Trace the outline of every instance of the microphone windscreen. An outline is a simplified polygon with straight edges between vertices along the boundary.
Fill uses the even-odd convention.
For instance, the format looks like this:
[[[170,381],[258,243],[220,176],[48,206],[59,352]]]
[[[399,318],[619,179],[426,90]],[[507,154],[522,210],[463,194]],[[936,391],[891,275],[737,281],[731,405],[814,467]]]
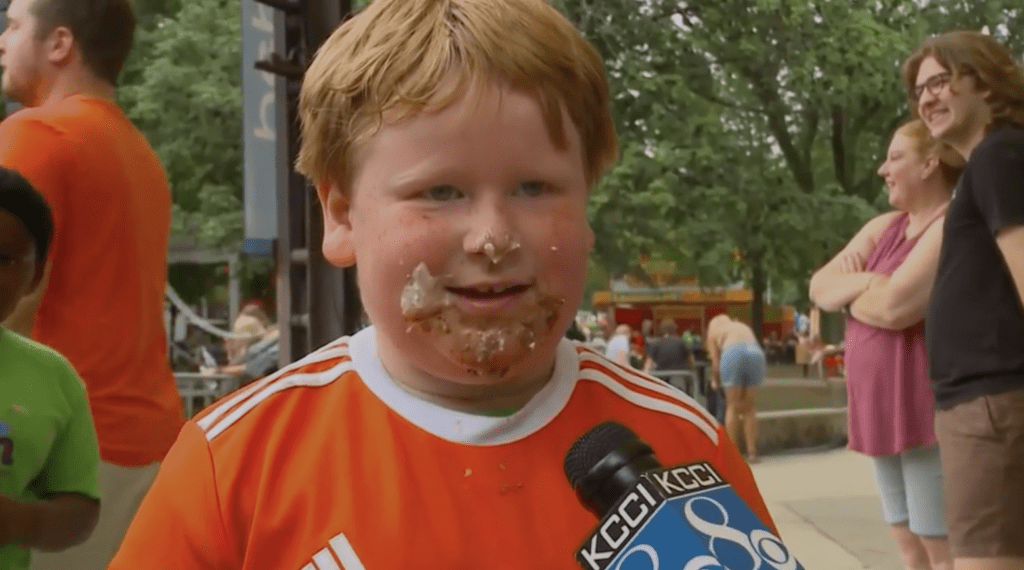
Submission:
[[[564,471],[566,476],[573,488],[578,488],[581,481],[591,470],[595,466],[607,456],[630,442],[638,440],[638,436],[631,430],[625,426],[616,422],[609,421],[599,424],[580,436],[567,453],[564,460]]]

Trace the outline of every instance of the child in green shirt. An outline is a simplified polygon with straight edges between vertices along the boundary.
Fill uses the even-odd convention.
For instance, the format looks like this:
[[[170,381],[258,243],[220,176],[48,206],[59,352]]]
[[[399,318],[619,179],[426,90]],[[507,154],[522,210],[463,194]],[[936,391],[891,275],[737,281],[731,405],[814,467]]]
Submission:
[[[92,532],[99,511],[98,446],[84,386],[70,364],[54,350],[0,327],[0,570],[24,570],[29,568],[30,550],[60,551],[84,541]],[[16,311],[19,301],[38,287],[45,277],[47,249],[53,237],[53,220],[48,204],[26,179],[11,170],[0,168],[0,321],[9,319]]]

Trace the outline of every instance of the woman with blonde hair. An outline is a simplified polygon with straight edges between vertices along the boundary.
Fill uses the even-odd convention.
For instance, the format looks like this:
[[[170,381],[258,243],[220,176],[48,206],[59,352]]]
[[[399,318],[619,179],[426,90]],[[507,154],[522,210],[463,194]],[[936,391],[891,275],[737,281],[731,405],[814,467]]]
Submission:
[[[228,363],[235,363],[244,357],[249,347],[261,339],[270,329],[270,320],[266,313],[257,303],[253,302],[245,305],[240,311],[233,324],[232,329],[233,336],[225,341],[225,347]]]
[[[810,299],[824,310],[847,312],[845,357],[848,383],[849,447],[873,458],[885,519],[890,525],[907,569],[952,570],[945,520],[941,468],[934,427],[935,408],[928,373],[923,321],[937,269],[945,212],[965,161],[950,147],[933,139],[920,119],[902,125],[893,135],[886,158],[877,173],[884,178],[893,210],[871,219],[833,259],[815,273],[810,282]]]
[[[750,327],[724,314],[719,314],[709,321],[706,336],[712,379],[711,386],[713,390],[725,388],[725,426],[730,438],[738,444],[742,429],[748,461],[753,464],[759,461],[757,449],[757,423],[755,401],[757,391],[765,379],[767,366],[764,352]]]

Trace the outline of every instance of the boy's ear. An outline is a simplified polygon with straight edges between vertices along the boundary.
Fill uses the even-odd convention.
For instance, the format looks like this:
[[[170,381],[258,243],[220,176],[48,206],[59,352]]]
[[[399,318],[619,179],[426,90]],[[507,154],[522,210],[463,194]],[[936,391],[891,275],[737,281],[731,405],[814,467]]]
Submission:
[[[339,267],[347,267],[352,265],[356,262],[354,247],[352,241],[352,229],[349,217],[350,213],[350,201],[332,180],[324,180],[317,186],[317,193],[324,215],[324,235],[322,249],[325,258],[333,264]]]
[[[36,291],[40,288],[45,289],[48,279],[50,270],[52,265],[49,257],[43,262],[36,260],[34,267],[34,273],[28,290],[30,293]]]

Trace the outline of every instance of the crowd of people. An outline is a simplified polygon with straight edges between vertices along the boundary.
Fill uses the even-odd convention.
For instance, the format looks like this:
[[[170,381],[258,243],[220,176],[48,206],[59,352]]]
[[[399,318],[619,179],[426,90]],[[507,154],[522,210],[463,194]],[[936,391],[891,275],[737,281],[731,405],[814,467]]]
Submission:
[[[157,156],[116,105],[114,87],[132,42],[135,24],[131,0],[12,0],[0,45],[4,93],[26,107],[0,122],[0,399],[0,570],[375,568],[566,568],[595,521],[562,474],[564,453],[588,428],[610,419],[629,425],[667,465],[707,461],[769,532],[778,534],[747,462],[758,461],[754,398],[765,377],[766,355],[748,325],[718,314],[700,334],[680,335],[674,322],[648,323],[638,334],[621,324],[603,346],[593,337],[589,347],[566,338],[582,298],[593,234],[586,218],[589,192],[618,157],[607,80],[599,53],[546,0],[375,0],[331,34],[304,75],[299,104],[302,133],[298,169],[315,186],[324,216],[323,255],[337,266],[357,265],[360,296],[371,325],[248,385],[186,423],[168,363],[162,309],[171,205],[167,179]],[[895,132],[881,168],[894,210],[872,219],[810,281],[810,297],[821,309],[846,312],[851,448],[874,458],[884,510],[908,569],[1004,570],[1024,568],[1024,73],[1005,47],[979,32],[946,32],[924,42],[902,66],[915,117]],[[712,387],[725,390],[724,424],[686,395],[649,374],[692,369],[705,354]],[[276,340],[265,316],[247,309],[230,346],[232,373],[264,375],[240,364],[247,354],[269,361]]]

